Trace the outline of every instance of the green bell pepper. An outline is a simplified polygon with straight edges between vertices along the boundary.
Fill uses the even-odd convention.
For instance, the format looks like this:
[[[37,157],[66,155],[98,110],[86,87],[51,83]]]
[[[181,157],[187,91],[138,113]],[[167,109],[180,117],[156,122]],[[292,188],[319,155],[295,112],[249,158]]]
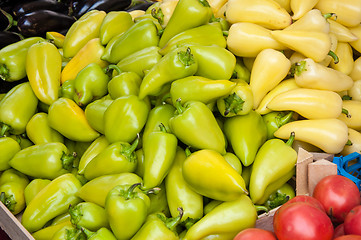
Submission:
[[[30,201],[46,186],[52,181],[48,179],[35,178],[37,179],[34,179],[26,186],[24,190],[24,194],[26,205],[29,205]]]
[[[79,72],[74,80],[74,93],[73,100],[81,107],[85,106],[94,100],[99,99],[107,94],[107,88],[109,80],[110,80],[104,69],[100,65],[96,63],[91,63],[86,66]]]
[[[182,174],[183,170],[183,164],[186,158],[186,153],[182,148],[178,147],[174,161],[174,163],[171,168],[165,179],[165,184],[168,204],[171,215],[175,217],[179,215],[178,208],[181,205],[184,211],[181,221],[183,222],[192,220],[196,221],[203,217],[203,196],[191,189],[188,185],[184,179]]]
[[[66,146],[59,142],[55,142],[51,143],[47,143],[38,145],[34,145],[27,148],[21,150],[9,161],[9,165],[15,169],[29,176],[36,178],[54,179],[58,177],[63,174],[68,173],[72,170],[73,166],[74,157],[73,153],[70,153]]]
[[[70,206],[68,211],[70,215],[70,222],[75,226],[78,228],[83,227],[90,230],[91,231],[96,231],[101,228],[104,227],[109,227],[109,223],[106,212],[104,208],[94,203],[90,202],[81,202],[76,205],[72,205]]]
[[[118,174],[114,174],[104,175],[91,180],[82,186],[75,195],[86,201],[95,203],[103,207],[105,206],[105,200],[108,193],[111,189],[118,185],[131,184],[142,182],[142,178],[137,175],[133,173],[120,173]]]
[[[2,129],[1,128],[0,136],[3,136],[7,132],[14,134],[21,134],[25,132],[27,123],[35,113],[37,110],[38,100],[33,91],[29,82],[25,82],[15,86],[10,90],[0,102],[0,121]]]
[[[26,58],[28,50],[32,45],[36,43],[42,41],[46,41],[41,37],[29,37],[9,45],[5,47],[0,50],[0,78],[5,81],[10,82],[17,81],[22,79],[26,77]]]
[[[44,188],[39,192],[25,209],[22,217],[21,222],[26,229],[30,232],[34,232],[42,228],[48,221],[61,214],[67,212],[69,205],[74,205],[80,202],[82,200],[74,194],[81,188],[81,184],[77,178],[71,173],[67,173],[60,176],[53,180]]]
[[[177,137],[171,133],[167,132],[164,125],[159,124],[160,131],[155,131],[151,132],[143,142],[144,162],[144,169],[143,182],[142,189],[150,189],[154,187],[159,186],[167,174],[168,174],[169,170],[173,163],[176,153],[178,142]]]
[[[143,128],[147,120],[148,115],[150,110],[148,104],[137,96],[133,95],[130,95],[117,98],[110,104],[104,113],[104,134],[109,142],[113,143],[118,141],[129,142],[133,141],[137,136],[137,135]]]
[[[10,168],[9,162],[13,157],[15,154],[21,150],[20,144],[17,141],[10,137],[1,137],[0,140],[0,153],[1,151],[0,160],[0,171],[2,171],[6,170]]]
[[[39,112],[35,114],[34,114],[26,126],[26,132],[27,136],[33,143],[37,145],[45,143],[55,142],[59,142],[63,143],[64,141],[64,137],[58,132],[49,126],[48,119],[48,114],[43,112]]]
[[[93,129],[89,124],[85,116],[84,112],[73,100],[66,98],[60,98],[50,105],[48,112],[48,116],[49,126],[57,131],[65,137],[71,140],[75,141],[86,142],[90,142],[94,140],[101,135],[100,133]]]
[[[294,134],[292,134],[287,143],[280,139],[271,139],[266,141],[259,149],[252,166],[249,186],[250,196],[252,200],[255,204],[263,204],[268,199],[270,195],[289,180],[295,174],[295,165],[297,161],[297,152],[291,147],[294,139]]]
[[[101,99],[95,100],[87,105],[85,108],[84,113],[87,120],[90,126],[95,130],[102,134],[104,134],[104,121],[103,117],[106,110],[113,101],[112,99],[102,98]]]
[[[108,12],[104,18],[100,27],[99,37],[102,45],[106,45],[111,39],[117,35],[121,34],[128,30],[134,23],[132,19],[132,17],[128,12],[124,11],[110,11],[112,12]]]
[[[249,197],[245,195],[243,195],[232,201],[227,201],[220,204],[189,228],[183,240],[204,239],[232,239],[241,231],[245,229],[254,227],[258,216],[257,211],[255,207]],[[222,236],[228,236],[225,238],[216,238]],[[215,238],[212,238],[213,235]]]
[[[109,221],[110,227],[117,239],[122,240],[130,239],[141,227],[145,221],[147,217],[150,204],[150,200],[148,196],[142,192],[137,189],[140,185],[140,183],[136,183],[132,185],[119,185],[113,188],[108,194],[106,198],[105,204],[105,208]]]
[[[192,28],[179,33],[170,39],[165,46],[160,49],[159,52],[160,54],[164,55],[177,48],[181,46],[187,45],[191,45],[218,46],[224,48],[226,47],[226,40],[224,36],[223,37],[223,32],[221,28],[213,25],[206,24],[198,27]]]
[[[274,111],[275,112],[271,112],[264,115],[262,115],[262,117],[266,124],[267,128],[267,139],[275,138],[274,136],[274,132],[282,126],[287,123],[291,121],[292,121],[293,114],[292,110],[291,112],[287,112],[281,111],[280,112]]]
[[[133,25],[126,31],[123,34],[117,35],[117,37],[112,44],[107,44],[105,51],[101,58],[103,60],[116,64],[121,60],[129,55],[145,48],[158,45],[159,39],[157,28],[151,19],[145,19],[138,22]]]
[[[212,14],[212,10],[208,2],[203,0],[179,0],[168,23],[163,32],[159,42],[159,45],[161,48],[165,46],[168,41],[174,36],[186,30],[206,24],[210,19]]]
[[[290,184],[286,183],[283,185],[270,195],[266,202],[264,203],[264,207],[265,206],[270,210],[282,205],[291,199],[295,197],[295,191],[293,187]]]
[[[146,71],[150,69],[157,63],[158,63],[162,56],[159,53],[160,48],[157,46],[153,46],[145,48],[144,48],[129,55],[124,58],[117,63],[117,65],[121,71],[129,72],[133,72],[137,73],[142,79],[144,76]]]
[[[229,94],[236,85],[237,84],[228,80],[214,80],[207,78],[199,76],[190,76],[184,78],[173,81],[171,85],[170,92],[171,98],[174,105],[176,104],[177,99],[181,99],[181,104],[190,101],[198,101],[202,102],[206,104],[213,102],[219,98]]]
[[[258,150],[266,140],[267,136],[267,128],[260,114],[252,110],[248,114],[244,115],[240,115],[232,117],[227,118],[224,122],[224,132],[234,152],[237,156],[242,162],[243,166],[248,166],[252,164],[255,158],[256,154]]]
[[[161,58],[157,64],[156,64],[146,73],[140,86],[139,97],[142,99],[148,95],[155,96],[159,95],[163,86],[177,79],[183,78],[195,74],[198,65],[189,47],[180,47],[170,52]]]
[[[134,172],[137,166],[137,160],[136,156],[135,151],[138,145],[139,139],[137,138],[132,144],[132,145],[127,142],[115,142],[106,147],[100,152],[85,166],[84,171],[84,175],[86,179],[91,180],[97,177],[104,175],[111,174],[115,174],[125,172]]]
[[[222,154],[226,154],[225,147],[225,138],[221,129],[217,122],[217,121],[211,110],[203,103],[198,101],[191,101],[187,102],[182,106],[180,102],[182,100],[177,100],[175,106],[177,110],[174,117],[169,120],[169,124],[171,131],[179,140],[185,144],[198,149],[211,149],[216,151]]]
[[[180,213],[177,217],[173,218],[168,218],[162,213],[155,213],[148,215],[148,216],[145,222],[142,226],[137,232],[130,240],[141,240],[162,239],[175,240],[179,239],[178,235],[176,232],[176,227],[180,222],[182,218],[183,213],[183,209],[179,208]]]
[[[62,97],[66,98],[73,99],[74,94],[75,94],[74,82],[73,80],[75,79],[70,79],[68,80],[67,80],[60,86],[59,91],[59,95],[58,93],[59,98]]]

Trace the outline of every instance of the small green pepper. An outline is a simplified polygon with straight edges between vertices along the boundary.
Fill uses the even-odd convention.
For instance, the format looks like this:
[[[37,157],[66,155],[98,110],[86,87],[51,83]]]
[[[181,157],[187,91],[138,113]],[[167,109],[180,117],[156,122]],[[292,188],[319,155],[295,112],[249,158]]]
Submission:
[[[54,233],[51,239],[54,240],[70,240],[68,239],[75,240],[86,240],[86,234],[81,230],[83,229],[79,229],[72,225],[66,225],[64,226]]]
[[[15,215],[21,212],[25,207],[26,206],[24,193],[25,186],[19,182],[14,181],[10,181],[0,185],[0,200],[9,210],[11,212]]]
[[[28,184],[24,190],[24,194],[26,205],[29,205],[30,201],[46,186],[52,181],[48,179],[35,178],[37,179],[34,179]]]
[[[139,94],[139,90],[142,79],[139,75],[134,72],[122,72],[115,76],[114,76],[108,84],[108,90],[109,94],[112,99],[115,99],[122,96],[135,95],[137,96]]]
[[[70,98],[68,99],[73,99],[73,97],[75,93],[74,83],[73,79],[68,79],[70,80],[67,80],[63,83],[62,84],[59,89],[59,97]]]
[[[282,126],[287,123],[291,121],[292,121],[293,114],[292,110],[291,112],[281,112],[283,111],[278,112],[274,111],[275,112],[271,112],[264,115],[262,117],[266,124],[267,128],[267,139],[275,138],[274,137],[274,132]]]
[[[92,231],[96,231],[101,228],[104,227],[109,227],[109,223],[107,217],[106,212],[104,208],[94,203],[90,202],[81,202],[76,205],[72,205],[70,206],[68,211],[70,215],[70,220],[72,224],[78,228],[83,227],[88,229]]]
[[[90,126],[95,130],[102,134],[104,134],[104,119],[103,117],[106,110],[113,101],[112,99],[102,98],[101,99],[95,100],[88,104],[85,108],[84,113],[87,120]]]
[[[72,225],[70,221],[69,220],[53,225],[51,225],[47,227],[45,227],[31,234],[37,240],[44,240],[53,239],[53,236],[64,227],[72,227]]]
[[[290,184],[286,183],[283,185],[270,195],[264,205],[270,210],[282,205],[294,197],[295,197],[295,191],[294,189]]]
[[[15,140],[9,137],[1,137],[0,140],[0,153],[1,151],[0,160],[0,171],[2,171],[6,170],[10,168],[9,162],[16,153],[21,150],[21,148],[18,142]]]
[[[11,168],[2,172],[2,173],[0,177],[0,185],[2,185],[9,182],[15,182],[19,183],[24,186],[24,188],[29,184],[29,180],[27,176],[24,174],[12,168]]]
[[[112,38],[119,34],[121,34],[128,30],[134,23],[131,16],[128,12],[124,11],[110,11],[112,12],[108,12],[104,18],[100,27],[99,37],[102,45],[106,45]],[[117,23],[122,23],[120,24]]]
[[[101,228],[95,232],[92,232],[84,228],[80,229],[86,234],[87,240],[117,240],[112,231],[107,228],[103,227],[104,228]]]

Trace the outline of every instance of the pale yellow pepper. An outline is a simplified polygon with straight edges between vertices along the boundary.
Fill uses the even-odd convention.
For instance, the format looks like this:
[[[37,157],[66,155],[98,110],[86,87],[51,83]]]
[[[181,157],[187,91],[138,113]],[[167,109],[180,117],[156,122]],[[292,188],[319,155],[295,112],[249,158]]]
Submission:
[[[351,72],[349,75],[354,81],[361,80],[361,57],[358,57],[354,62],[352,71]]]
[[[347,94],[354,100],[361,101],[361,79],[359,80],[354,81],[354,84],[352,88],[348,90]]]
[[[346,123],[347,126],[356,130],[359,131],[361,130],[361,101],[353,100],[343,100],[343,107],[346,111],[347,109],[348,114],[343,114],[338,117],[338,119],[339,119]]]
[[[349,128],[348,131],[348,137],[349,141],[345,146],[343,150],[342,150],[340,154],[344,156],[356,152],[361,153],[361,133],[351,128]]]
[[[335,53],[337,56],[339,60],[337,63],[331,61],[330,66],[330,67],[347,75],[348,75],[352,72],[354,63],[353,55],[353,51],[352,48],[349,43],[345,42],[339,42],[336,49]]]
[[[358,39],[348,28],[336,21],[331,19],[326,20],[329,22],[330,26],[330,32],[336,35],[338,41],[343,42],[350,42],[354,41]]]
[[[312,9],[312,10],[307,11],[303,16],[289,26],[284,29],[285,30],[301,30],[314,31],[318,31],[326,33],[328,33],[330,29],[330,25],[320,11],[320,10],[316,9]]]
[[[303,16],[310,10],[313,9],[319,0],[290,0],[290,6],[293,13],[292,18],[294,20],[300,19]]]

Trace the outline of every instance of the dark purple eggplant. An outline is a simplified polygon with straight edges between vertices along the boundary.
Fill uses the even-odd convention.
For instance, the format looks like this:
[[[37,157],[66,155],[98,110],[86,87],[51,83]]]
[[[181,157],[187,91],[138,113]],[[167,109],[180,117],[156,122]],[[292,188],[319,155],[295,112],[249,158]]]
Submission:
[[[62,31],[69,28],[75,21],[75,19],[65,14],[60,13],[48,10],[38,10],[21,16],[18,20],[17,26],[20,33],[26,37],[35,36],[45,36],[46,32],[51,31]]]
[[[135,4],[126,9],[126,11],[130,12],[136,10],[144,10],[144,11],[148,9],[150,6],[154,4],[154,2],[149,1],[146,1],[142,2],[138,2]]]
[[[6,46],[21,40],[23,37],[19,34],[14,32],[6,31],[1,31],[0,34],[0,49]]]
[[[16,5],[13,9],[13,12],[14,16],[19,17],[25,14],[39,10],[49,10],[62,13],[67,14],[68,10],[68,7],[63,3],[56,0],[36,0],[34,1],[27,2],[20,4]]]
[[[73,13],[76,18],[80,17],[87,12],[88,12],[95,9],[98,10],[102,10],[106,12],[115,11],[119,11],[124,10],[129,7],[132,3],[132,0],[86,0],[88,1],[83,1],[79,2],[78,7],[77,5],[78,11],[74,10]]]

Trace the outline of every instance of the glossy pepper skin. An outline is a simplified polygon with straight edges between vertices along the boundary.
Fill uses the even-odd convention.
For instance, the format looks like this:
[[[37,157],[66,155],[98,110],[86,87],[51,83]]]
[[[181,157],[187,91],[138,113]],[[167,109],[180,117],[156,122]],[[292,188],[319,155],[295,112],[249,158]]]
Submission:
[[[158,31],[152,20],[148,19],[144,19],[132,25],[129,29],[114,40],[113,44],[108,43],[106,47],[105,52],[101,58],[111,63],[117,64],[122,59],[129,55],[145,48],[153,46],[157,46],[159,41]]]
[[[113,174],[105,175],[101,176],[89,181],[80,188],[76,195],[85,201],[93,202],[103,207],[105,206],[105,200],[108,193],[111,189],[118,185],[129,184],[131,185],[137,183],[142,182],[142,178],[134,173],[130,173],[124,172],[126,173]]]
[[[158,63],[154,65],[144,77],[142,82],[140,86],[139,94],[139,98],[142,99],[149,95],[156,96],[160,94],[161,90],[164,85],[173,81],[177,79],[182,78],[193,75],[197,70],[198,65],[189,47],[182,47],[174,50],[170,52],[161,58]]]
[[[138,133],[142,130],[145,124],[150,110],[148,104],[143,100],[139,99],[139,97],[134,95],[130,95],[117,98],[111,103],[105,111],[104,116],[104,134],[109,142],[112,143],[120,141],[127,142],[131,142],[136,138]]]
[[[203,25],[208,22],[212,14],[212,9],[207,1],[199,0],[179,0],[168,23],[164,30],[159,42],[159,45],[162,49],[171,38],[179,33],[189,29]]]
[[[316,31],[323,32],[328,34],[330,31],[330,26],[329,22],[328,22],[333,15],[332,13],[323,15],[320,10],[316,9],[311,9],[313,10],[308,10],[304,15],[287,27],[286,26],[285,30],[301,30]]]
[[[361,105],[360,101],[354,100],[343,100],[342,102],[343,110],[344,108],[347,112],[347,114],[343,114],[338,117],[338,119],[343,120],[341,121],[345,122],[348,127],[353,129],[359,131],[361,130],[360,117],[361,117],[359,113],[360,109],[361,109]]]
[[[174,134],[167,132],[167,131],[164,125],[160,124],[159,127],[160,130],[151,132],[144,140],[143,144],[144,160],[144,167],[143,182],[142,189],[150,189],[159,185],[160,185],[163,180],[168,173],[174,161],[175,156],[178,143],[178,139]]]
[[[145,221],[147,217],[150,203],[149,197],[138,189],[140,182],[132,185],[119,185],[113,188],[108,194],[105,203],[105,207],[108,219],[109,219],[110,227],[117,239],[129,239],[140,229],[142,225]]]
[[[35,144],[40,144],[52,142],[59,142],[63,143],[64,141],[64,137],[58,132],[50,127],[48,123],[48,114],[43,112],[39,112],[35,114],[34,114],[26,126],[26,133],[28,138]]]
[[[290,184],[286,183],[282,185],[282,186],[272,193],[264,204],[269,210],[273,209],[283,204],[289,200],[295,197],[296,194],[294,189]]]
[[[0,50],[0,78],[5,81],[11,82],[20,80],[26,77],[26,68],[25,70],[26,62],[26,58],[29,47],[36,43],[40,41],[44,41],[44,39],[40,37],[29,37],[16,42],[5,47]]]
[[[103,98],[96,100],[93,101],[86,106],[84,112],[86,118],[90,126],[95,130],[102,134],[104,134],[104,119],[103,117],[104,113],[109,106],[113,101],[113,100],[106,97],[103,97]]]
[[[218,110],[222,116],[226,117],[230,117],[238,115],[245,115],[249,113],[253,109],[254,101],[253,93],[248,83],[241,79],[237,79],[235,86],[230,93],[217,99],[217,106]]]
[[[48,119],[50,127],[56,130],[60,133],[65,137],[69,139],[74,141],[89,142],[94,140],[101,135],[91,127],[86,119],[84,111],[72,100],[67,98],[59,98],[49,107],[48,114]]]
[[[291,146],[294,139],[293,133],[287,143],[280,139],[271,139],[265,142],[258,151],[257,155],[252,167],[249,186],[250,196],[252,200],[255,204],[263,204],[271,194],[288,181],[295,173],[295,166],[297,159],[297,153]],[[281,155],[283,159],[279,159]]]
[[[216,200],[225,201],[232,201],[244,194],[248,194],[244,181],[240,174],[229,164],[221,154],[213,150],[207,149],[203,149],[192,153],[187,157],[183,164],[183,169],[182,173],[185,181],[194,191],[202,195]],[[214,178],[215,174],[219,177]]]
[[[5,96],[0,102],[0,123],[2,124],[2,128],[0,134],[2,137],[6,132],[18,135],[24,133],[26,130],[26,125],[31,118],[35,113],[37,109],[38,100],[33,91],[29,82],[24,82],[13,87]]]
[[[133,95],[138,95],[139,93],[139,88],[142,80],[140,76],[134,72],[122,72],[112,78],[108,83],[108,92],[111,98],[115,99],[122,96]]]
[[[183,164],[186,158],[186,153],[182,148],[178,147],[176,153],[175,159],[173,164],[170,170],[165,179],[165,185],[167,197],[167,201],[171,215],[175,218],[179,213],[177,208],[181,205],[184,211],[181,221],[183,222],[190,219],[193,220],[197,220],[203,217],[203,197],[188,186],[182,175]]]
[[[217,206],[210,212],[197,222],[189,228],[185,235],[183,239],[185,240],[206,239],[212,239],[213,235],[217,239],[233,239],[237,234],[239,232],[247,228],[254,227],[257,219],[257,213],[256,209],[251,200],[248,196],[243,195],[232,201],[228,201],[221,203]]]
[[[66,212],[70,204],[74,205],[80,202],[82,200],[74,195],[81,188],[81,184],[77,178],[71,173],[67,173],[60,176],[53,180],[43,189],[39,192],[26,208],[23,214],[21,222],[24,226],[29,232],[33,232],[38,230],[44,226],[48,221],[57,216],[61,214]]]
[[[54,142],[52,143],[46,143],[38,145],[34,145],[30,147],[23,149],[16,154],[9,162],[10,166],[17,170],[35,178],[45,178],[51,180],[63,174],[68,173],[72,169],[73,165],[74,156],[70,153],[65,145],[59,142]],[[40,169],[39,166],[43,166]]]
[[[157,63],[158,63],[162,56],[158,51],[161,49],[157,46],[152,46],[140,50],[133,53],[124,58],[117,63],[117,65],[121,71],[128,72],[133,72],[139,75],[139,77],[143,78],[145,74],[145,71],[150,69]]]
[[[101,24],[106,15],[105,11],[93,10],[81,16],[76,22],[72,24],[65,36],[63,47],[64,57],[70,58],[75,56],[80,49],[91,39],[99,37],[99,32]]]
[[[290,2],[290,7],[293,13],[292,18],[294,20],[300,19],[303,16],[310,10],[315,7],[315,6],[318,2],[318,0],[309,0],[305,1],[293,0],[291,1]]]
[[[120,173],[125,172],[134,172],[136,168],[137,164],[137,159],[135,154],[135,150],[138,144],[138,137],[132,144],[132,145],[126,142],[120,142],[120,141],[112,143],[100,152],[85,166],[84,171],[84,175],[86,179],[90,180],[103,175]]]
[[[35,94],[40,101],[50,106],[54,101],[58,99],[58,90],[60,86],[60,80],[62,61],[61,56],[56,46],[49,42],[44,41],[33,44],[29,49],[26,59],[26,71],[29,82]]]
[[[106,212],[104,208],[94,203],[90,202],[82,202],[75,205],[70,205],[69,210],[70,220],[73,225],[77,227],[83,227],[91,231],[95,231],[103,227],[109,227],[109,223],[107,217]]]
[[[131,16],[128,12],[124,11],[112,11],[107,13],[100,27],[99,37],[102,45],[106,45],[110,40],[112,38],[119,34],[123,33],[131,27],[134,23]],[[121,22],[121,24],[117,23]]]
[[[292,111],[288,112],[284,111],[273,111],[275,112],[271,112],[264,115],[262,115],[263,120],[264,120],[267,127],[267,139],[275,138],[274,137],[274,133],[278,128],[287,123],[291,121],[292,121],[293,113]]]
[[[173,81],[171,85],[170,94],[174,105],[179,98],[182,104],[190,100],[202,102],[206,104],[215,101],[219,98],[224,96],[228,94],[233,90],[237,83],[227,80],[215,80],[204,77],[198,76],[191,76]]]
[[[14,155],[19,151],[21,150],[21,148],[18,142],[12,138],[10,137],[1,137],[0,140],[0,150],[2,154],[1,153],[0,160],[0,171],[2,171],[6,170],[10,168],[9,162]]]
[[[74,80],[79,72],[85,67],[91,63],[95,63],[99,64],[102,68],[108,65],[107,61],[101,60],[101,56],[105,53],[105,47],[101,43],[99,38],[93,38],[88,41],[66,64],[63,69],[61,73],[61,81],[62,85],[69,80]]]
[[[164,239],[175,240],[179,239],[176,229],[177,225],[179,224],[182,217],[183,211],[184,210],[180,209],[180,213],[177,217],[173,218],[168,218],[162,213],[158,212],[148,215],[148,216],[145,222],[142,226],[137,232],[130,240],[143,240],[160,239]]]
[[[75,94],[74,92],[73,100],[81,107],[85,106],[94,100],[99,99],[107,94],[107,88],[109,80],[109,77],[101,66],[96,63],[91,63],[86,66],[79,72],[74,80],[74,88]]]
[[[26,186],[24,190],[24,194],[26,205],[30,205],[29,204],[34,197],[46,186],[52,181],[48,179],[35,178]]]
[[[216,119],[212,112],[204,103],[197,101],[190,101],[186,103],[182,106],[180,102],[181,101],[177,101],[175,106],[177,110],[174,116],[169,121],[169,125],[172,132],[181,142],[197,149],[211,149],[223,154],[225,153],[225,139],[222,131],[216,120]]]
[[[236,116],[226,119],[224,123],[224,131],[227,138],[234,152],[242,162],[244,166],[250,166],[253,162],[257,152],[260,146],[266,141],[267,135],[267,128],[260,114],[259,114],[252,110],[248,114],[244,115]]]
[[[222,29],[218,26],[213,25],[209,24],[205,24],[198,27],[192,28],[179,33],[170,39],[165,46],[160,49],[159,53],[163,55],[168,53],[176,48],[180,46],[187,45],[203,45],[207,46],[216,45],[225,48],[226,46],[226,39],[224,38]]]

